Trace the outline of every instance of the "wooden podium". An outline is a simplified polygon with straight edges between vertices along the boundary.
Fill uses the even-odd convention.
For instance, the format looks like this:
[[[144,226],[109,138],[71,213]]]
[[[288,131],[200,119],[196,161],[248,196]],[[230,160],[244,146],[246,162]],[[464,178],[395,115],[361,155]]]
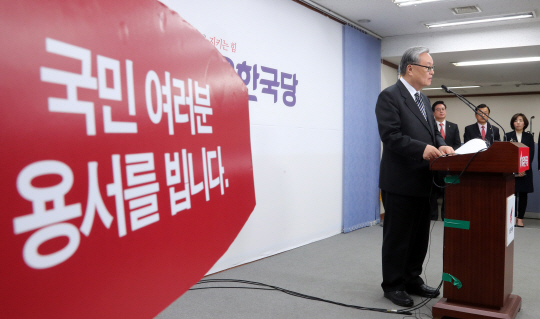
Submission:
[[[521,307],[521,296],[512,295],[513,276],[514,240],[507,245],[507,236],[512,233],[515,221],[513,211],[510,219],[507,210],[507,198],[514,194],[514,173],[525,170],[520,167],[520,156],[527,147],[521,143],[507,142],[495,142],[489,149],[481,153],[451,156],[432,161],[432,170],[443,171],[448,174],[446,182],[458,176],[470,160],[469,165],[456,183],[446,188],[445,195],[445,222],[443,276],[444,281],[443,296],[434,306],[432,310],[434,318],[454,318],[467,319],[490,318],[515,318]],[[509,231],[507,222],[513,226]]]

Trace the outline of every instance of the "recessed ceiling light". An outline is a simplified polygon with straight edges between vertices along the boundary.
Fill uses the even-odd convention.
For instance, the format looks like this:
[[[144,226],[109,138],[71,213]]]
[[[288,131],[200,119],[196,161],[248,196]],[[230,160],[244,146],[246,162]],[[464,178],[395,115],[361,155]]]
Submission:
[[[449,89],[458,89],[473,88],[477,88],[482,86],[461,86],[459,87],[446,87]],[[434,87],[436,88],[424,88],[421,90],[440,90],[443,88],[439,87]]]
[[[456,15],[461,15],[465,14],[478,13],[482,12],[480,8],[476,5],[472,5],[474,6],[468,6],[451,8],[451,11]]]
[[[456,66],[462,66],[483,65],[497,64],[514,63],[531,62],[535,62],[540,61],[540,55],[535,57],[511,58],[507,59],[482,60],[478,61],[454,62],[452,63]]]
[[[393,0],[394,3],[401,7],[405,6],[409,6],[414,5],[426,3],[439,1],[443,1],[441,0]]]
[[[427,23],[423,24],[427,27],[430,28],[444,27],[463,25],[501,21],[529,18],[535,18],[535,14],[533,10],[532,12],[510,14],[497,16],[493,16],[476,19],[463,19],[443,22]]]

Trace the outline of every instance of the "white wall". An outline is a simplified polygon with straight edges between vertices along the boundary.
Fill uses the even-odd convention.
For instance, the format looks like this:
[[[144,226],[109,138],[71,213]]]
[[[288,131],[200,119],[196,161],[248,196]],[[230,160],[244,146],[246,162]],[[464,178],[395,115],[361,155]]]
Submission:
[[[397,70],[393,68],[383,64],[381,64],[381,91],[388,87],[388,86],[392,85],[396,83],[398,78],[397,75]]]
[[[299,83],[297,87],[297,104],[293,107],[287,107],[280,101],[274,103],[272,96],[261,92],[261,85],[255,90],[248,84],[249,93],[257,96],[258,102],[250,101],[251,138],[256,198],[256,207],[248,221],[228,251],[208,273],[214,272],[271,255],[340,233],[342,229],[342,154],[343,144],[342,25],[300,5],[290,0],[235,0],[223,1],[201,0],[161,0],[165,4],[176,11],[209,39],[214,37],[237,43],[237,52],[219,50],[223,55],[233,60],[235,64],[245,61],[250,65],[257,64],[262,77],[261,66],[276,68],[281,72],[296,73]]]

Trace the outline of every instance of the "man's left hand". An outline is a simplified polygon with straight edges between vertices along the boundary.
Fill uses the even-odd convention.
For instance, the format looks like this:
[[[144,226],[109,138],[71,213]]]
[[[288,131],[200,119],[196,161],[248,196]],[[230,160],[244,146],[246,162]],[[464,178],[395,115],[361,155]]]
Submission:
[[[440,146],[439,149],[440,152],[444,154],[450,154],[455,153],[454,149],[452,147],[448,146]]]

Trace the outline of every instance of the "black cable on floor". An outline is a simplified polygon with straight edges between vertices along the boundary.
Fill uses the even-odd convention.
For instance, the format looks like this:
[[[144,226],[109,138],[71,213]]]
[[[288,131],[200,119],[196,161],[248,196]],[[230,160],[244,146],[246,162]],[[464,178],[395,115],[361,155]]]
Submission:
[[[388,309],[368,307],[346,304],[299,293],[279,287],[257,282],[244,280],[230,279],[203,279],[195,285],[210,283],[238,283],[266,287],[268,288],[242,287],[226,287],[222,286],[193,288],[189,289],[190,290],[224,288],[249,289],[270,290],[279,291],[293,296],[316,301],[324,302],[340,306],[352,308],[360,310],[372,311],[386,313],[390,313],[406,315],[412,315],[412,311],[419,309],[426,305],[431,299],[429,298],[424,299],[417,305],[409,308],[401,309]],[[438,289],[440,289],[442,282],[440,282]]]
[[[279,287],[258,282],[234,279],[204,279],[195,284],[196,285],[211,283],[237,283],[267,287],[267,288],[246,287],[228,286],[217,286],[207,287],[191,288],[188,290],[217,289],[243,289],[262,290],[279,291],[293,296],[316,301],[324,302],[340,306],[361,310],[405,315],[404,319],[410,316],[414,318],[418,318],[413,312],[427,305],[432,298],[425,298],[418,304],[408,308],[400,309],[389,309],[366,307],[341,303],[296,292]],[[479,152],[476,152],[469,161],[458,177],[459,178],[465,171],[474,158]],[[440,188],[445,188],[454,184],[450,184],[442,187],[436,184],[433,177],[433,184]],[[430,231],[429,248],[431,244],[431,234],[433,230],[433,225]],[[438,292],[442,286],[443,282],[442,279],[437,288]],[[420,317],[427,314],[419,313]],[[444,241],[444,231],[443,233],[443,243]],[[439,157],[445,157],[445,155]],[[428,263],[430,258],[428,257]]]

